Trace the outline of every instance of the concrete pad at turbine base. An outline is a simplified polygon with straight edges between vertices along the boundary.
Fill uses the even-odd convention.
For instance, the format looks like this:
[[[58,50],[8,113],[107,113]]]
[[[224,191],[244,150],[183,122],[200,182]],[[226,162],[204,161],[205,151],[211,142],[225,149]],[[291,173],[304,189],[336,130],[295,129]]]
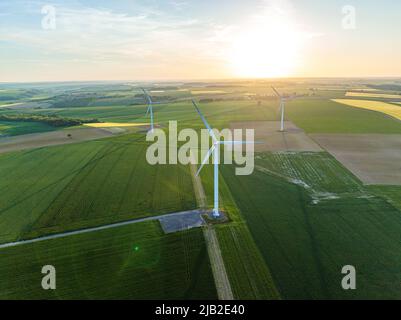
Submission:
[[[254,129],[255,133],[255,140],[258,144],[255,144],[255,152],[262,152],[267,151],[278,152],[290,151],[297,152],[318,152],[322,151],[322,148],[308,136],[305,132],[290,121],[285,121],[285,131],[280,133],[280,121],[244,121],[242,122],[232,122],[230,126],[232,130],[237,129]]]
[[[202,217],[203,212],[201,210],[197,211],[192,211],[185,213],[177,215],[166,216],[159,219],[159,221],[164,232],[167,234],[199,227],[200,227],[206,224]]]

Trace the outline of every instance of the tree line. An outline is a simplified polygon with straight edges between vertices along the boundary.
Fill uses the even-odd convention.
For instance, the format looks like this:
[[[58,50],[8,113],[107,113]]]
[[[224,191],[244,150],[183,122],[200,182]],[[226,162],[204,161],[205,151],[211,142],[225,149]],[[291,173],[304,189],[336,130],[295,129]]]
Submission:
[[[54,127],[68,127],[80,125],[87,123],[97,123],[102,122],[97,119],[83,119],[69,118],[61,117],[54,115],[25,115],[0,115],[0,121],[33,122],[38,122],[47,124]]]

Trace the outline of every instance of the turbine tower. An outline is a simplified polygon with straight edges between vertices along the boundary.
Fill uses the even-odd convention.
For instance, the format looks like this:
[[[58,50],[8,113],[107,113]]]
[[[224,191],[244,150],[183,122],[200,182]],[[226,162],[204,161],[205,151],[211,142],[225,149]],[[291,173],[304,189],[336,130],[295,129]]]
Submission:
[[[192,100],[193,105],[200,116],[202,120],[208,131],[208,132],[211,137],[213,142],[212,146],[209,150],[196,174],[198,177],[203,167],[208,161],[211,155],[213,155],[214,165],[214,200],[213,217],[217,219],[221,217],[219,210],[219,170],[218,170],[220,154],[220,145],[229,145],[253,143],[254,142],[240,141],[220,141],[216,136],[194,100]]]
[[[148,103],[148,108],[146,112],[146,114],[147,116],[149,112],[150,114],[150,130],[148,130],[152,133],[154,130],[154,125],[153,108],[153,102],[151,98],[148,94],[144,88],[142,88],[142,92],[143,91],[145,96]]]
[[[285,95],[287,96],[281,95],[273,86],[271,87],[277,96],[279,97],[280,101],[281,118],[281,122],[280,131],[283,132],[285,131],[284,125],[285,111],[285,103],[292,100],[303,96],[298,95],[295,93],[292,95]]]
[[[285,107],[286,97],[282,96],[272,85],[272,88],[276,95],[279,97],[280,101],[281,119],[280,131],[283,132],[284,132],[284,125]]]

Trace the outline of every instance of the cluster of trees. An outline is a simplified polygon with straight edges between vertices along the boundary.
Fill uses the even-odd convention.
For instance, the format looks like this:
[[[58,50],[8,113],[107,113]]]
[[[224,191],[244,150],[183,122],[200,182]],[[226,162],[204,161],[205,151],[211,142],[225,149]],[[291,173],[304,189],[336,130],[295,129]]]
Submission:
[[[395,91],[394,94],[401,94],[401,85],[397,84],[381,84],[375,85],[371,84],[367,84],[367,88],[368,87],[375,89],[382,90]]]
[[[153,102],[158,102],[171,101],[175,99],[174,97],[168,95],[162,96],[152,95],[150,92],[150,95],[152,99]],[[146,97],[144,94],[140,93],[141,94],[135,94],[134,97],[136,98],[140,98],[146,101]],[[143,104],[143,102],[141,101],[138,103],[133,103],[134,105],[137,104]]]
[[[101,122],[97,119],[82,119],[66,118],[60,117],[56,115],[29,115],[21,114],[19,115],[0,115],[0,121],[8,121],[31,122],[38,122],[47,124],[54,127],[68,127],[80,125],[87,123],[97,123]]]

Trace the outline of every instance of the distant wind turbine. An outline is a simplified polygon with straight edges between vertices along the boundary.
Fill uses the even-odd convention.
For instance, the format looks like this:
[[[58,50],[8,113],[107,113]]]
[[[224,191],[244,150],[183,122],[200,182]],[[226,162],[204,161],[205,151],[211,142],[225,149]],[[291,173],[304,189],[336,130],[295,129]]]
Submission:
[[[198,177],[203,167],[208,161],[211,155],[213,155],[214,165],[214,201],[213,218],[220,218],[219,205],[219,197],[218,193],[219,187],[219,171],[218,169],[219,163],[220,145],[229,145],[253,143],[254,142],[240,141],[220,141],[216,136],[194,100],[192,100],[193,105],[200,116],[203,122],[207,129],[209,134],[212,138],[213,144],[212,146],[206,155],[201,165],[196,174]]]
[[[284,127],[285,109],[285,104],[286,102],[296,98],[296,96],[285,96],[281,95],[273,86],[271,87],[277,96],[279,97],[280,101],[281,119],[280,131],[283,132],[284,132],[285,128]]]
[[[153,102],[151,98],[148,94],[146,90],[143,87],[142,91],[143,91],[145,96],[148,103],[148,108],[146,112],[146,114],[147,116],[150,112],[150,132],[153,132],[154,130],[154,125],[153,108]]]

